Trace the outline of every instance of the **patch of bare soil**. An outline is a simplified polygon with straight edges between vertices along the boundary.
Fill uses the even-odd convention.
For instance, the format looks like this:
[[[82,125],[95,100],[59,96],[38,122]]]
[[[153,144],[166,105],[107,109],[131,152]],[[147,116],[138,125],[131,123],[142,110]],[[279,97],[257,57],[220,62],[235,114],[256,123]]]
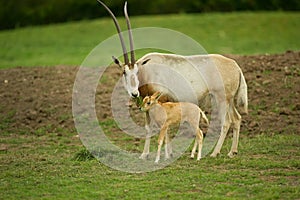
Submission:
[[[72,100],[73,84],[79,67],[56,66],[54,67],[31,67],[33,68],[22,67],[0,70],[0,132],[14,133],[23,132],[35,132],[40,129],[59,134],[64,130],[75,132],[72,114]],[[273,55],[258,55],[248,56],[226,55],[236,60],[239,65],[242,69],[248,85],[249,114],[243,116],[242,131],[246,132],[251,135],[265,133],[269,134],[278,133],[300,133],[300,66],[300,52],[287,51],[286,53]],[[101,113],[97,113],[99,121],[111,117],[110,104],[111,83],[115,83],[121,75],[121,71],[116,67],[109,67],[105,74],[104,84],[96,91],[96,107],[101,108]]]

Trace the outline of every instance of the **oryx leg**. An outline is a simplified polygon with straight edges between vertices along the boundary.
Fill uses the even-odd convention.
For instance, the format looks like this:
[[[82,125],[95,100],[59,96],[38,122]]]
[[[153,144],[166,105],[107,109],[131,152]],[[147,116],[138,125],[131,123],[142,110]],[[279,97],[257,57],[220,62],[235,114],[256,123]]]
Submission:
[[[150,126],[150,120],[151,120],[148,112],[146,112],[145,115],[145,126],[146,132],[145,143],[143,152],[140,157],[140,159],[144,159],[148,158],[149,154],[150,145],[151,137],[152,132]]]
[[[240,128],[241,120],[241,116],[238,112],[236,108],[233,105],[232,110],[232,118],[231,116],[233,127],[233,139],[231,149],[229,153],[228,152],[228,156],[232,158],[233,157],[237,154],[238,150],[238,144]]]
[[[216,125],[220,127],[221,128],[216,130],[220,130],[220,135],[216,146],[213,152],[210,156],[212,157],[216,157],[220,152],[225,139],[229,128],[230,128],[230,121],[228,112],[229,110],[229,105],[225,100],[223,101],[218,101],[217,99],[218,105],[218,121],[221,123]]]

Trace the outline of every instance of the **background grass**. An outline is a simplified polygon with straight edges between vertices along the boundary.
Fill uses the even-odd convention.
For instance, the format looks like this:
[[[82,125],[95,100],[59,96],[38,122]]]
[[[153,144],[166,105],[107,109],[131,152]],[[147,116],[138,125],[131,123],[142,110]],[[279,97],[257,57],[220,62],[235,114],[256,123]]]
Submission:
[[[299,50],[300,46],[299,34],[300,30],[300,12],[263,12],[259,13],[245,12],[237,12],[235,13],[189,14],[175,15],[167,15],[132,17],[131,20],[133,28],[148,27],[163,27],[179,31],[191,37],[197,41],[210,53],[254,54],[263,53],[276,53],[283,52],[287,50]],[[23,28],[14,30],[0,32],[0,68],[20,66],[42,66],[65,65],[79,65],[94,47],[101,42],[116,33],[112,20],[109,18],[96,20],[75,22],[45,26]],[[122,17],[118,20],[125,31],[125,22]]]

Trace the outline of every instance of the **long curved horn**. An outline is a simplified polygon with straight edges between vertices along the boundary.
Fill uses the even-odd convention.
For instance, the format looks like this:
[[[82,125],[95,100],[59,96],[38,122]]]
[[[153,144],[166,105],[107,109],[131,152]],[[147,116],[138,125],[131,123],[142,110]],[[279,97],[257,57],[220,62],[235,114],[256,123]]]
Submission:
[[[97,1],[108,11],[112,18],[116,27],[120,40],[122,47],[124,59],[125,64],[127,65],[129,64],[129,60],[127,51],[124,41],[123,37],[121,33],[121,29],[116,18],[112,12],[102,1],[98,0]]]
[[[131,64],[134,65],[135,63],[134,47],[133,46],[133,38],[132,34],[130,21],[128,16],[127,9],[127,2],[126,0],[124,7],[124,12],[127,24],[129,36],[130,46],[131,60]]]

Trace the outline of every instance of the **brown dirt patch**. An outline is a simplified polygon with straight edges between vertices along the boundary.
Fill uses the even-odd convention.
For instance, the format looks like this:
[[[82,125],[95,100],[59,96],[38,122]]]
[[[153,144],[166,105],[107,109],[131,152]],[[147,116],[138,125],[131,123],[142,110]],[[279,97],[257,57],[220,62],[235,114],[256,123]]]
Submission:
[[[78,67],[57,66],[53,67],[32,67],[32,68],[20,67],[0,70],[0,108],[1,132],[12,133],[25,132],[29,131],[33,133],[40,129],[59,134],[64,130],[75,132],[72,114],[72,90]],[[271,55],[260,55],[246,56],[228,55],[236,60],[242,69],[246,78],[248,86],[249,108],[249,114],[243,117],[242,131],[246,132],[251,135],[265,133],[269,134],[280,133],[300,133],[300,103],[299,99],[300,89],[300,52],[289,51],[283,54]],[[104,112],[98,113],[99,121],[110,117],[110,94],[109,83],[106,88],[102,86],[96,93],[97,97],[96,107],[99,105]],[[112,83],[120,77],[121,73],[117,67],[109,67],[106,73],[108,80],[107,82]]]

